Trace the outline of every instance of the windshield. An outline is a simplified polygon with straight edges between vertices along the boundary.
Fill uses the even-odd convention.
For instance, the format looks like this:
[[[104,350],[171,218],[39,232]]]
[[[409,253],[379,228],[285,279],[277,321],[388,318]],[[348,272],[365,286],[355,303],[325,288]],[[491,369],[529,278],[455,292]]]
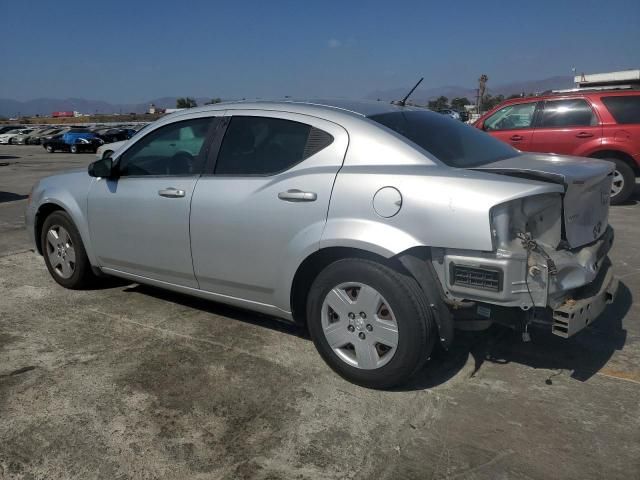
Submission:
[[[369,118],[393,130],[418,145],[448,166],[459,168],[475,167],[518,155],[518,151],[506,144],[475,128],[450,117],[425,111],[403,111],[374,115]]]

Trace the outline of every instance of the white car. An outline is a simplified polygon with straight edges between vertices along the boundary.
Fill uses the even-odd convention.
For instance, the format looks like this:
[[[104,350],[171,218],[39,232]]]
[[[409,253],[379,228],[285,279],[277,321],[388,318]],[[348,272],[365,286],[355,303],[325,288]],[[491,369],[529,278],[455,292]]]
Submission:
[[[123,141],[114,142],[110,143],[106,143],[99,147],[97,151],[96,150],[96,155],[97,159],[101,159],[110,157],[111,155],[126,143],[129,141],[125,140]]]
[[[124,145],[132,139],[136,137],[151,124],[147,124],[135,133],[131,138],[127,140],[109,143],[106,143],[97,149],[96,154],[97,159],[101,159],[110,157],[112,155]]]
[[[15,143],[15,138],[19,135],[28,133],[32,131],[32,129],[14,129],[0,135],[0,144],[11,144]]]

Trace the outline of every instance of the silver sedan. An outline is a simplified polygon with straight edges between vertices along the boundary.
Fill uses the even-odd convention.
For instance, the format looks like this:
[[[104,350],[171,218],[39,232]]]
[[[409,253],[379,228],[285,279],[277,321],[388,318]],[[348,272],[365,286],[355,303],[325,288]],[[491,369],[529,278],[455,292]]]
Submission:
[[[111,275],[249,309],[306,325],[321,356],[338,374],[365,387],[386,388],[406,381],[428,358],[436,342],[448,349],[456,328],[484,328],[496,321],[527,332],[529,325],[540,325],[565,338],[593,322],[615,294],[616,284],[606,257],[614,237],[607,220],[612,164],[586,159],[521,153],[478,130],[434,112],[376,102],[240,102],[189,109],[162,118],[121,146],[111,157],[95,161],[88,169],[51,176],[34,185],[26,215],[28,231],[54,280],[68,288],[89,288],[100,276]]]

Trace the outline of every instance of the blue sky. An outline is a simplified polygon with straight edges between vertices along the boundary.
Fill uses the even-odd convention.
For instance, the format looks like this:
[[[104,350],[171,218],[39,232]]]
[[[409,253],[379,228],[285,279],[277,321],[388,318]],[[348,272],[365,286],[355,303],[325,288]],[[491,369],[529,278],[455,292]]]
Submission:
[[[287,95],[302,97],[361,97],[374,90],[408,86],[421,76],[425,76],[424,86],[458,85],[473,87],[480,73],[487,73],[492,84],[570,74],[572,65],[580,71],[591,72],[640,67],[640,0],[472,1],[312,1],[181,1],[147,0],[55,1],[17,0],[3,2],[0,48],[0,98],[24,100],[40,97],[78,97],[118,102],[140,102],[163,96],[276,97]]]

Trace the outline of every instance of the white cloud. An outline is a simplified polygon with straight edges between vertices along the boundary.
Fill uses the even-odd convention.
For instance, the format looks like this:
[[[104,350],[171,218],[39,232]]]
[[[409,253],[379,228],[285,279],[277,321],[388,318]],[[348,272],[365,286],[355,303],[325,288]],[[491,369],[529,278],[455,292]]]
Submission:
[[[343,43],[339,40],[333,38],[328,41],[328,47],[331,48],[337,48],[341,46],[342,44]]]

